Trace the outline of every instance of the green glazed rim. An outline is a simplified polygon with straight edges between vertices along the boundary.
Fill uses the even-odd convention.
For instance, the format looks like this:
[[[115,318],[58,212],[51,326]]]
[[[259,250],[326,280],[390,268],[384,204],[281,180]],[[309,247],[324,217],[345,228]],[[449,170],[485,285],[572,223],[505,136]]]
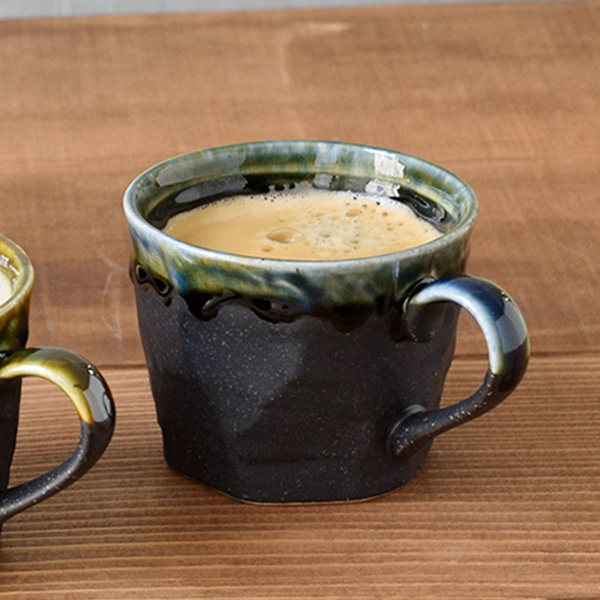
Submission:
[[[196,291],[217,295],[230,292],[255,297],[296,298],[306,305],[369,302],[393,288],[393,295],[399,297],[421,277],[439,277],[461,271],[468,240],[478,209],[476,195],[467,184],[447,170],[427,161],[403,153],[370,146],[327,141],[274,140],[239,144],[195,151],[166,160],[141,173],[128,187],[124,196],[124,211],[132,236],[134,266],[140,266],[156,280],[165,282],[181,295]],[[455,218],[454,228],[436,240],[412,249],[370,257],[322,261],[295,261],[234,255],[191,245],[167,235],[148,221],[148,216],[163,200],[188,187],[228,177],[265,174],[293,176],[297,173],[305,180],[308,172],[313,178],[313,185],[326,189],[334,178],[359,178],[368,180],[375,193],[389,196],[401,185],[439,204]]]
[[[12,350],[25,344],[27,336],[29,304],[34,282],[34,269],[28,257],[22,248],[7,237],[0,235],[0,269],[10,280],[12,288],[12,293],[9,299],[0,306],[0,351]]]

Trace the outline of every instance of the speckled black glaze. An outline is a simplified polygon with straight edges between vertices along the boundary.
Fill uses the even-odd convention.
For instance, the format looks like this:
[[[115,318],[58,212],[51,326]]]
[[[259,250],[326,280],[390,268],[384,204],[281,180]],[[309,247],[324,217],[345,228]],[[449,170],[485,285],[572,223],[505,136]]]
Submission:
[[[0,306],[0,529],[5,520],[62,490],[83,475],[97,462],[110,440],[114,427],[114,406],[108,386],[94,366],[76,354],[59,348],[24,348],[27,339],[29,307],[34,278],[32,266],[22,249],[6,238],[0,236],[0,268],[12,283],[12,296]],[[7,490],[17,431],[22,377],[37,376],[51,381],[66,393],[75,406],[81,423],[81,436],[77,447],[69,458],[46,474]]]
[[[348,144],[282,141],[245,144],[196,152],[157,165],[135,180],[125,194],[125,210],[133,241],[132,270],[140,329],[168,463],[176,470],[239,499],[256,502],[310,502],[360,499],[385,493],[407,482],[418,469],[435,435],[488,410],[514,389],[525,369],[528,353],[527,332],[520,313],[510,298],[494,284],[463,275],[468,237],[478,208],[473,192],[455,176],[429,163],[399,153]],[[304,180],[319,188],[375,192],[405,202],[437,225],[445,235],[437,240],[408,251],[362,259],[331,261],[290,261],[234,256],[186,244],[159,231],[169,215],[224,195],[255,188],[258,182],[282,185]],[[462,305],[480,322],[490,349],[490,371],[480,391],[471,398],[439,411],[445,376],[453,355],[457,313]]]

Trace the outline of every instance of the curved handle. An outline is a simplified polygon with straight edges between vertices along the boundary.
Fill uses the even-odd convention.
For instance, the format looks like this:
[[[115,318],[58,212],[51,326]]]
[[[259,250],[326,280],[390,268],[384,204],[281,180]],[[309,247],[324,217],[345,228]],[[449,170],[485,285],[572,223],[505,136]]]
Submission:
[[[0,524],[18,513],[64,489],[87,472],[99,459],[111,439],[115,422],[115,409],[109,388],[101,375],[94,366],[76,354],[59,348],[43,347],[18,351],[0,361],[0,377],[8,379],[17,377],[34,376],[46,379],[58,386],[73,402],[81,422],[81,433],[79,443],[72,455],[61,464],[48,472],[30,481],[4,491],[0,492]]]
[[[420,308],[435,303],[450,301],[462,306],[473,316],[483,332],[487,344],[489,356],[489,367],[483,383],[475,393],[465,400],[444,408],[428,411],[422,405],[414,405],[405,410],[390,432],[389,443],[394,456],[402,458],[409,456],[440,434],[481,415],[499,404],[515,389],[525,372],[529,356],[529,341],[526,326],[522,315],[517,306],[507,293],[491,282],[484,279],[464,275],[444,278],[427,284],[416,291],[406,304],[406,314],[410,334],[417,342],[430,335],[426,328],[419,329],[419,318]]]

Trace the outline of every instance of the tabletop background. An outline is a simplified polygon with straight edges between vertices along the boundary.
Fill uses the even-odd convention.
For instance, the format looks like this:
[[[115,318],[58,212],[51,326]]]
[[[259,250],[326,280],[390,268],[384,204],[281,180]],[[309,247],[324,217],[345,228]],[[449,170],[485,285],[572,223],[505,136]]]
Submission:
[[[115,396],[119,420],[113,441],[97,468],[70,489],[7,523],[0,539],[0,598],[268,598],[539,598],[600,599],[600,412],[598,387],[600,371],[599,216],[600,165],[600,3],[576,1],[117,16],[0,20],[0,230],[24,246],[37,269],[29,343],[64,346],[82,354],[102,368]],[[527,319],[532,341],[532,364],[518,392],[491,414],[439,438],[418,476],[402,489],[374,502],[341,506],[270,508],[241,505],[176,475],[164,463],[137,331],[132,287],[128,277],[129,241],[120,203],[124,189],[139,172],[169,156],[214,145],[275,138],[332,139],[393,148],[439,163],[469,182],[480,198],[480,214],[472,238],[469,273],[495,280],[515,298]],[[42,472],[70,452],[79,429],[68,403],[46,383],[27,381],[12,483]],[[476,389],[486,369],[485,346],[469,318],[461,318],[458,350],[445,393],[448,403]]]

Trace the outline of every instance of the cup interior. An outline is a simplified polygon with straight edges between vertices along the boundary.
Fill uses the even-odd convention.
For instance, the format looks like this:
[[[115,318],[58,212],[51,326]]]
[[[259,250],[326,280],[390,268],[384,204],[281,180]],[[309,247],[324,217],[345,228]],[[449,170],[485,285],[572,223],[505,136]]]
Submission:
[[[468,185],[447,170],[424,160],[398,152],[360,145],[321,141],[268,141],[227,146],[193,152],[159,163],[135,179],[125,193],[125,209],[129,222],[143,229],[150,227],[161,231],[169,218],[180,212],[189,210],[210,201],[255,189],[307,182],[317,188],[327,190],[361,192],[399,199],[407,204],[422,218],[431,222],[445,235],[470,227],[477,211],[477,201],[474,193]]]

